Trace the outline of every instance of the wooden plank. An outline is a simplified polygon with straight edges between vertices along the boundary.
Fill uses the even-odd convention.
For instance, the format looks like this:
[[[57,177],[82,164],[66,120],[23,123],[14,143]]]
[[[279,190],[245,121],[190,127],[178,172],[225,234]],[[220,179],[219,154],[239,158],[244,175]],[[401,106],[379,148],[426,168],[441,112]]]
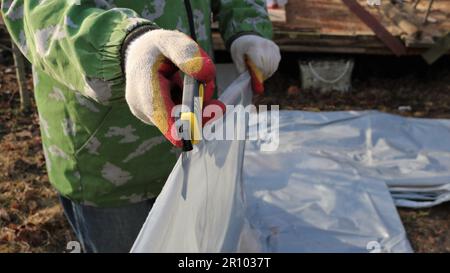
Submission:
[[[343,0],[347,7],[364,22],[367,26],[371,28],[379,39],[383,41],[386,46],[391,49],[391,50],[395,55],[400,56],[406,54],[406,49],[403,44],[386,29],[375,17],[361,6],[357,1],[353,0]]]
[[[354,35],[374,35],[373,31],[363,23],[343,4],[342,0],[290,0],[286,6],[287,20],[287,24],[275,24],[277,29],[290,30],[312,29],[319,33],[327,35],[343,35],[347,36]],[[388,26],[388,30],[395,35],[401,34],[396,26]],[[380,19],[381,15],[377,13],[377,8],[369,8],[377,19]],[[358,0],[362,5],[366,5],[367,0]]]
[[[286,9],[287,23],[274,22],[275,32],[287,32],[316,33],[317,35],[326,36],[358,37],[359,36],[375,36],[375,33],[367,26],[343,4],[342,0],[289,0]],[[371,7],[367,6],[367,0],[358,0],[358,3],[374,16],[392,35],[402,39],[406,42],[408,47],[414,48],[431,47],[436,39],[443,36],[450,28],[450,0],[436,0],[429,16],[436,22],[420,26],[420,35],[414,35],[414,30],[408,31],[405,26],[401,27],[382,12],[380,7]],[[404,0],[404,4],[401,11],[402,15],[408,17],[408,21],[415,25],[425,14],[428,1],[422,1],[417,10],[413,11],[414,16],[408,16],[408,10],[412,6],[413,0]],[[381,7],[387,4],[390,4],[390,0],[381,0]]]
[[[447,33],[450,28],[450,0],[439,0],[434,2],[432,9],[429,16],[433,22],[428,22],[423,26],[423,32],[428,35],[435,38],[443,37]],[[428,1],[421,1],[417,9],[413,11],[419,19],[422,22],[426,13],[427,5]],[[411,13],[411,8],[408,8],[408,6],[404,6],[410,11]]]
[[[348,53],[365,54],[391,54],[389,50],[377,39],[373,31],[365,25],[343,5],[342,0],[289,0],[286,10],[286,22],[274,22],[275,41],[279,44],[284,51]],[[418,39],[405,36],[404,39],[408,46],[407,54],[422,54],[425,49],[429,48],[434,44],[434,40],[445,35],[450,28],[450,0],[436,0],[429,16],[437,22],[427,24],[422,27],[423,36]],[[364,7],[373,15],[395,36],[402,37],[407,33],[394,24],[377,8]],[[214,47],[219,50],[225,49],[219,34],[215,32],[213,36]],[[418,7],[417,11],[413,11],[420,19],[425,13],[428,1],[424,0]],[[413,0],[404,0],[407,9]],[[365,5],[368,0],[357,0],[361,5]],[[381,0],[382,4],[389,3],[390,0]],[[10,43],[6,39],[4,43]]]
[[[434,46],[422,55],[422,57],[426,60],[428,64],[432,64],[433,63],[445,54],[449,52],[450,48],[450,31],[446,36],[442,37],[436,44],[435,46]]]
[[[275,32],[274,41],[279,45],[282,51],[287,52],[325,53],[359,54],[392,55],[392,52],[374,35],[361,36],[323,35],[318,35],[314,33],[304,33],[296,32],[292,33],[282,32],[284,33]],[[213,42],[215,50],[223,51],[226,50],[222,39],[218,32],[213,32]],[[406,55],[419,55],[423,53],[426,48],[409,48]]]
[[[435,8],[435,4],[439,2],[434,2],[430,15],[432,14],[436,17],[429,16],[428,22],[424,24],[424,21],[426,10],[415,8],[412,2],[406,2],[403,4],[399,4],[393,5],[389,3],[383,5],[380,9],[386,16],[390,18],[393,23],[399,25],[404,32],[402,38],[408,47],[423,47],[424,45],[430,47],[441,37],[445,34],[448,28],[443,25],[450,21],[444,11]],[[450,7],[450,0],[448,3],[448,7]],[[425,2],[429,3],[429,1],[421,1]]]
[[[381,11],[387,18],[389,18],[392,23],[397,25],[400,29],[408,35],[417,37],[421,31],[420,24],[416,18],[414,13],[412,14],[406,14],[400,9],[402,8],[396,6],[390,3],[386,3],[379,7]]]
[[[286,23],[287,21],[286,15],[286,11],[285,7],[280,7],[276,8],[272,8],[268,9],[269,15],[270,18],[272,22],[282,23]]]

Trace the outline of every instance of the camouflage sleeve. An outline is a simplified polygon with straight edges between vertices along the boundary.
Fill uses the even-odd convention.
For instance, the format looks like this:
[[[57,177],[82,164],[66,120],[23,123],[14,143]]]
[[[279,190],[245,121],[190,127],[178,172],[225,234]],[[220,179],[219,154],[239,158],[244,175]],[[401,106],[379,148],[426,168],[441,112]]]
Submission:
[[[272,24],[268,15],[264,0],[213,0],[213,10],[216,18],[219,22],[219,27],[223,38],[228,48],[235,39],[244,34],[253,33],[269,39],[272,39]]]
[[[112,8],[108,1],[86,0],[3,0],[1,9],[4,20],[12,38],[30,62],[36,67],[72,90],[76,90],[100,103],[107,103],[124,97],[124,79],[121,64],[121,47],[128,34],[142,26],[155,26],[152,22],[139,18],[138,14],[130,9],[118,8]]]

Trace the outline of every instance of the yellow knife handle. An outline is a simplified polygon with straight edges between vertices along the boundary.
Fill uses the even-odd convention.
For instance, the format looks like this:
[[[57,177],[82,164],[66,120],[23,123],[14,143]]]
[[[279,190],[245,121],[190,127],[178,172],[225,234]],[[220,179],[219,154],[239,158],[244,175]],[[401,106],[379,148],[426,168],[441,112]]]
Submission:
[[[199,143],[202,137],[202,117],[204,97],[204,85],[200,83],[196,80],[189,76],[185,76],[184,83],[182,106],[181,115],[180,120],[182,121],[179,129],[183,143],[183,151],[190,151],[193,149],[193,145],[195,145]]]

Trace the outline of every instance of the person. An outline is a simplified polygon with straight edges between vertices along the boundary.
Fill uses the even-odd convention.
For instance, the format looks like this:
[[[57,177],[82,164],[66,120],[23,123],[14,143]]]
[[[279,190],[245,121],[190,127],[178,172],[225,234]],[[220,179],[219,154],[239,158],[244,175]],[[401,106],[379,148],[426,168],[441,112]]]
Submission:
[[[211,13],[217,19],[222,36],[239,72],[250,71],[254,92],[263,93],[263,82],[276,71],[280,58],[279,48],[271,41],[272,27],[263,0],[186,0],[182,1],[152,0],[133,1],[123,0],[3,0],[1,9],[4,20],[13,40],[33,66],[35,96],[39,114],[44,153],[50,181],[59,193],[65,213],[85,252],[128,252],[176,160],[177,148],[182,144],[169,132],[174,119],[171,115],[180,81],[180,71],[205,84],[205,105],[219,103],[213,99],[215,72],[211,33]]]

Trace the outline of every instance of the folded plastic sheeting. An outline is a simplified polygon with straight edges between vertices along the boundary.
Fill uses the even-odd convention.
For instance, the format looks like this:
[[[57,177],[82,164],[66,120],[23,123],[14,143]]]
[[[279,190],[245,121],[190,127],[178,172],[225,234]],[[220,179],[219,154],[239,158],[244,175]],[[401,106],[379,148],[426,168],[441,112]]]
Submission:
[[[273,152],[261,152],[265,140],[245,141],[204,141],[184,159],[180,158],[156,202],[133,247],[132,252],[369,252],[411,252],[410,246],[386,184],[367,175],[356,167],[356,162],[377,162],[379,156],[372,147],[379,142],[373,131],[367,134],[366,129],[344,125],[368,116],[372,113],[337,113],[330,116],[297,112],[280,112],[280,148]],[[249,75],[243,75],[229,87],[221,97],[227,101],[237,93],[244,91],[248,95]],[[347,160],[338,161],[339,153],[347,153]],[[401,155],[397,154],[390,159],[394,162]],[[367,140],[372,135],[371,145],[367,146]],[[389,153],[386,149],[380,148],[380,152]],[[344,145],[343,149],[338,150],[338,145]],[[241,103],[245,104],[246,99],[242,98]],[[337,127],[328,129],[328,125]],[[227,114],[226,119],[233,115]],[[359,153],[352,148],[358,148]]]
[[[262,176],[272,173],[284,176],[282,180],[295,179],[301,183],[336,185],[347,182],[365,185],[378,183],[387,184],[391,192],[397,206],[417,208],[432,206],[450,200],[450,120],[444,120],[407,118],[373,111],[361,112],[338,112],[316,113],[293,111],[282,111],[280,115],[280,145],[277,152],[265,155],[259,152],[260,142],[247,142],[245,170],[257,168],[268,172],[254,171],[245,176],[249,178],[258,174]],[[274,165],[281,165],[278,169],[269,168]]]

